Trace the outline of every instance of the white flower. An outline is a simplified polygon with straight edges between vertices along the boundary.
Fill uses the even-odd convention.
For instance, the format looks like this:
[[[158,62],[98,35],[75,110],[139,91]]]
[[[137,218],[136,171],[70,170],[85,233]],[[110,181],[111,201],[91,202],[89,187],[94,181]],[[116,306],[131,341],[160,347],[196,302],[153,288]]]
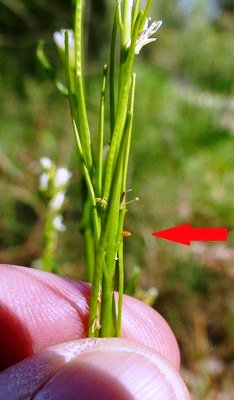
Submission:
[[[64,61],[65,45],[65,32],[68,32],[68,37],[69,57],[70,68],[75,68],[75,41],[74,34],[73,30],[69,29],[61,29],[60,31],[54,32],[53,37],[55,43],[59,51],[61,57]]]
[[[56,230],[61,231],[65,231],[66,229],[65,225],[63,223],[63,219],[62,215],[57,215],[53,220],[53,225]]]
[[[39,177],[39,189],[43,191],[47,191],[49,184],[49,176],[47,172],[42,173]]]
[[[56,211],[60,210],[64,202],[65,196],[64,192],[59,192],[51,199],[50,204],[50,208],[55,211]]]
[[[56,45],[60,50],[65,51],[65,32],[68,32],[68,43],[70,51],[73,50],[74,50],[75,46],[74,34],[73,30],[69,29],[62,29],[59,31],[54,32],[53,37],[54,41]]]
[[[141,49],[146,45],[157,40],[155,38],[150,37],[155,34],[162,24],[162,21],[154,21],[154,22],[150,24],[150,18],[147,18],[142,32],[140,33],[136,43],[135,54],[139,54]]]
[[[47,157],[42,157],[41,159],[40,157],[40,162],[42,166],[45,170],[47,170],[51,169],[52,165],[52,161]]]
[[[62,167],[57,169],[54,182],[56,188],[57,187],[65,186],[71,177],[72,174],[71,173],[68,169]]]

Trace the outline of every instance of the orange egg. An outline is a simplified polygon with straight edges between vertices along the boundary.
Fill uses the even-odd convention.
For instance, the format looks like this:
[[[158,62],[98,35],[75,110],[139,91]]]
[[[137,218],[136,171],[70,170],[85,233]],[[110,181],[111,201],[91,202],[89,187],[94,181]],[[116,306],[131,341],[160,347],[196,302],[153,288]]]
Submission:
[[[129,237],[133,234],[131,232],[127,231],[123,231],[122,234],[123,237]]]

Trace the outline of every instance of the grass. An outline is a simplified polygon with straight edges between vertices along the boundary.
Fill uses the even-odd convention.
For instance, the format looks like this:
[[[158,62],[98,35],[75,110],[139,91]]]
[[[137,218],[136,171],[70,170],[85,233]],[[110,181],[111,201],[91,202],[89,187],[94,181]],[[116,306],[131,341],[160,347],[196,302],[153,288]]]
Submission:
[[[221,123],[227,111],[223,109],[218,110],[187,101],[180,84],[182,78],[201,94],[205,88],[211,92],[215,90],[230,96],[232,85],[228,85],[231,59],[224,45],[222,60],[218,54],[220,46],[217,32],[212,28],[212,38],[205,41],[212,44],[212,52],[206,65],[206,49],[201,48],[202,64],[200,69],[198,58],[195,64],[192,55],[197,36],[187,38],[188,44],[183,44],[178,48],[182,36],[165,30],[154,53],[146,55],[149,61],[146,65],[138,64],[138,75],[136,113],[134,124],[134,139],[128,187],[133,189],[132,197],[139,196],[141,202],[129,204],[125,227],[133,235],[124,242],[127,255],[127,276],[130,277],[134,266],[139,265],[141,269],[139,287],[145,289],[153,285],[159,289],[159,296],[154,306],[168,319],[180,342],[184,372],[195,399],[205,398],[215,400],[226,394],[231,398],[233,366],[233,329],[234,323],[232,311],[233,297],[232,283],[234,254],[231,245],[233,241],[233,147],[234,141],[232,125],[225,126]],[[78,162],[71,135],[71,127],[68,110],[61,99],[42,75],[21,74],[20,83],[19,74],[9,63],[1,79],[1,143],[0,160],[1,188],[0,210],[4,210],[0,223],[0,261],[30,265],[41,255],[42,220],[44,213],[43,202],[37,190],[40,157],[47,155],[61,165],[68,165],[73,171]],[[82,242],[79,223],[81,216],[82,196],[78,188],[81,176],[78,168],[70,184],[65,212],[67,232],[60,234],[57,258],[64,273],[81,279],[84,272],[83,267]],[[189,249],[151,238],[152,231],[188,221],[195,226],[228,226],[230,242],[227,246],[198,244]],[[97,106],[93,94],[101,85],[100,67],[89,63],[89,74],[87,82],[88,104],[93,125]],[[213,357],[220,362],[222,372],[212,372],[205,363]],[[211,58],[216,60],[215,70],[219,77],[213,86],[213,73],[209,81]],[[171,40],[179,55],[169,47]],[[180,82],[175,80],[181,70]]]

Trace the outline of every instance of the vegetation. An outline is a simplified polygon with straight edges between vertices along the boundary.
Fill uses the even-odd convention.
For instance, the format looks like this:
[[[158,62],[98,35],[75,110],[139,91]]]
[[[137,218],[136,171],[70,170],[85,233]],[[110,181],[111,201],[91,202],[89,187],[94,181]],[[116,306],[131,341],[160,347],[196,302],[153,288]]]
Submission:
[[[134,130],[133,155],[130,161],[130,173],[128,187],[133,189],[133,197],[139,196],[140,202],[129,204],[125,228],[133,234],[124,240],[127,256],[127,278],[129,282],[137,265],[141,270],[136,292],[146,291],[151,287],[158,288],[158,296],[154,305],[169,321],[179,340],[185,377],[192,390],[195,399],[219,400],[233,397],[232,381],[234,348],[233,289],[233,268],[234,252],[231,246],[233,239],[234,170],[233,151],[234,140],[233,99],[233,69],[234,51],[231,41],[234,17],[231,2],[223,1],[223,7],[215,19],[210,19],[199,9],[187,14],[170,2],[154,2],[153,18],[164,19],[157,46],[143,49],[144,62],[138,61],[136,67],[138,76]],[[41,172],[40,157],[49,157],[59,166],[65,166],[74,172],[69,183],[63,215],[67,229],[59,234],[55,263],[60,266],[61,273],[82,279],[84,275],[81,214],[82,210],[82,194],[79,190],[81,178],[75,147],[72,139],[68,108],[64,100],[57,94],[36,60],[36,48],[39,38],[44,37],[47,52],[54,65],[59,65],[52,39],[53,32],[63,27],[70,27],[70,9],[65,1],[17,1],[8,2],[1,0],[0,5],[0,17],[2,30],[0,38],[1,86],[0,101],[1,105],[0,188],[2,195],[0,199],[0,262],[32,266],[42,255],[43,226],[46,213],[46,204],[38,189],[38,180]],[[93,94],[98,94],[102,79],[101,72],[106,50],[106,38],[110,33],[109,13],[113,2],[102,0],[102,14],[97,11],[93,0],[87,14],[88,23],[90,27],[87,43],[88,52],[87,75],[88,106],[92,124],[96,124],[97,105]],[[229,230],[229,241],[226,245],[197,243],[189,248],[151,238],[151,232],[188,221],[193,226],[227,226]],[[59,75],[63,81],[62,69]],[[100,61],[94,64],[94,58]]]

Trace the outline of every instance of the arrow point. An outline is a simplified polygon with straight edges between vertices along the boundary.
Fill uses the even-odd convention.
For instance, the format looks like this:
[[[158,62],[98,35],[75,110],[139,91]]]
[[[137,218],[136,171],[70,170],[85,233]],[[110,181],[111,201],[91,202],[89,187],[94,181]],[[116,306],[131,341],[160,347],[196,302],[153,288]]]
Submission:
[[[177,226],[167,229],[152,233],[153,236],[171,241],[190,246],[190,224],[186,223],[179,226]]]

